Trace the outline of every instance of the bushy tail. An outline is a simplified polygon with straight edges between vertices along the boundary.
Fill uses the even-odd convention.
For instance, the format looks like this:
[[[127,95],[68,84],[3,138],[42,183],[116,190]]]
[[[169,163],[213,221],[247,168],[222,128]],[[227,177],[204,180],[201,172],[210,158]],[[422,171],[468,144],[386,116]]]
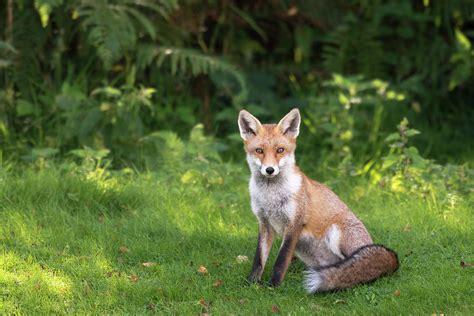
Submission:
[[[312,269],[306,272],[305,285],[306,290],[310,293],[336,290],[351,287],[357,284],[371,282],[382,276],[390,274],[394,272],[398,269],[399,265],[397,254],[393,251],[381,245],[374,244],[361,247],[348,257],[335,264],[318,268]]]

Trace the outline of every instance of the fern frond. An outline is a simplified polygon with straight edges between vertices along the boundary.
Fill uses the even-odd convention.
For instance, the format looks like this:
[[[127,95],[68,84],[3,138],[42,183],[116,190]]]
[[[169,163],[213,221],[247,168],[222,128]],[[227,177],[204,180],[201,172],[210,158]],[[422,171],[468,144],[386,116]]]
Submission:
[[[384,53],[382,43],[377,37],[377,30],[374,30],[373,26],[358,19],[353,15],[349,14],[345,19],[344,22],[328,35],[326,40],[326,44],[323,48],[323,66],[330,72],[336,72],[346,74],[350,74],[361,73],[369,77],[380,77],[384,72]]]
[[[138,6],[139,6],[150,9],[152,11],[159,13],[164,19],[168,20],[171,13],[178,9],[179,8],[178,1],[176,0],[169,0],[161,1],[157,5],[156,1],[144,0],[140,0],[136,1],[131,0],[133,1],[128,1],[134,3]]]
[[[37,13],[31,5],[30,10],[26,10],[16,17],[15,24],[22,26],[13,28],[13,40],[12,44],[18,52],[14,57],[15,65],[13,68],[13,79],[22,98],[28,100],[35,100],[37,93],[35,88],[41,85],[44,81],[41,70],[41,56],[38,52],[45,52],[47,34],[37,17]]]
[[[157,13],[163,17],[168,18],[171,12],[177,8],[177,4],[176,0],[171,0],[163,1],[158,4],[150,0],[125,0],[119,1],[99,0],[95,1],[85,0],[78,10],[78,17],[82,19],[81,24],[84,29],[88,31],[88,40],[90,44],[96,48],[99,57],[108,69],[126,53],[126,52],[135,48],[139,35],[139,31],[142,30],[154,40],[157,33],[154,24],[150,18],[139,10],[145,8],[152,12]]]
[[[169,61],[170,70],[173,75],[180,74],[190,74],[193,76],[197,76],[201,74],[209,74],[219,72],[224,72],[232,75],[236,80],[240,86],[240,90],[237,96],[237,100],[242,100],[246,98],[247,90],[245,78],[242,72],[237,69],[234,65],[218,57],[206,55],[198,51],[191,49],[172,47],[167,47],[145,46],[139,51],[138,58],[139,67],[145,67],[149,65],[155,60],[157,67],[163,67],[165,62]]]
[[[166,47],[161,47],[157,49],[158,56],[163,56],[161,64],[158,64],[159,67],[163,63],[167,56],[171,56],[171,68],[178,69],[178,65],[181,73],[185,73],[190,71],[195,76],[202,74],[208,74],[218,72],[223,72],[231,74],[237,81],[240,87],[240,91],[237,97],[244,100],[247,94],[247,90],[245,78],[242,72],[238,70],[235,66],[223,60],[223,59],[207,55],[191,49],[186,49]]]

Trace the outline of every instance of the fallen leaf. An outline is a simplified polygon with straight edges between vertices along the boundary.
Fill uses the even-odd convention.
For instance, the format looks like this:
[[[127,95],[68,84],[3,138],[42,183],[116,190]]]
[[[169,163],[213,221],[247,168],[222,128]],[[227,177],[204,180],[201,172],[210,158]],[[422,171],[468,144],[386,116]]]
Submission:
[[[208,274],[208,272],[207,268],[201,265],[198,270],[199,273],[204,274]]]
[[[471,263],[462,261],[461,260],[460,265],[462,268],[473,267],[474,265],[473,263]]]
[[[155,310],[156,309],[156,305],[152,303],[151,303],[147,305],[147,309],[150,310]]]
[[[239,303],[243,305],[247,303],[247,300],[245,299],[241,299],[240,298]]]
[[[238,255],[236,259],[238,263],[242,263],[248,261],[248,257],[243,255]]]
[[[280,313],[279,307],[276,305],[272,305],[271,309],[272,313]]]
[[[338,299],[334,301],[333,305],[340,304],[345,304],[346,302],[347,301],[340,299]]]
[[[41,286],[39,282],[38,282],[34,284],[34,288],[36,289],[40,289]]]
[[[134,283],[138,281],[138,277],[137,275],[133,275],[129,277],[130,282],[133,282]]]
[[[201,298],[198,303],[199,303],[199,306],[200,304],[202,308],[201,313],[201,315],[208,315],[207,312],[209,308],[209,304],[203,299],[205,298]]]
[[[223,280],[219,279],[218,279],[214,282],[213,286],[215,287],[219,287],[224,284]]]
[[[119,247],[119,252],[122,253],[127,253],[131,251],[125,246],[123,245]]]
[[[199,305],[200,305],[204,307],[206,307],[209,305],[205,302],[204,298],[202,298],[198,301]]]
[[[143,261],[142,266],[147,267],[151,267],[156,265],[156,263],[154,262],[144,262]]]
[[[412,228],[410,224],[406,224],[403,229],[404,232],[410,232]]]
[[[394,296],[399,297],[400,295],[401,294],[399,289],[398,289],[394,291],[393,294]]]

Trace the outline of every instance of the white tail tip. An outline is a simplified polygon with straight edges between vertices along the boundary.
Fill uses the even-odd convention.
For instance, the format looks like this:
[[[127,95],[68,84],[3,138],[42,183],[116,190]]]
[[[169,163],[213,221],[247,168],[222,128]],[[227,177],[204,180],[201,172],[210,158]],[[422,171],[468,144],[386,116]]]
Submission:
[[[308,270],[310,271],[305,271],[305,275],[304,286],[305,290],[309,293],[313,293],[317,292],[322,284],[322,278],[321,273],[314,270]]]

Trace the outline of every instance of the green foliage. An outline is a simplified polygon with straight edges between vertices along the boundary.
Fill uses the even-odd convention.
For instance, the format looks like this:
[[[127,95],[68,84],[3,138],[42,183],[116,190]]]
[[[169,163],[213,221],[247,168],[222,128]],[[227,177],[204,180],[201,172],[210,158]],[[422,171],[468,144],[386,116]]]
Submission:
[[[456,88],[460,89],[457,93],[463,94],[474,74],[472,64],[474,60],[474,52],[470,44],[472,40],[472,30],[465,24],[471,22],[474,9],[472,2],[461,0],[444,2],[428,1],[416,5],[411,1],[393,1],[355,2],[358,11],[349,11],[339,24],[324,37],[322,54],[326,70],[346,74],[363,74],[368,77],[389,80],[400,88],[411,94],[431,118],[441,121],[446,120],[443,115],[436,115],[452,105],[448,94]],[[466,35],[471,31],[471,36]]]
[[[111,0],[24,0],[3,2],[0,6],[0,34],[6,34],[0,41],[0,130],[4,155],[14,160],[29,157],[35,148],[52,148],[58,150],[57,157],[64,157],[72,150],[86,147],[110,150],[110,159],[116,167],[132,164],[142,165],[141,141],[146,135],[171,130],[183,139],[194,125],[203,123],[205,132],[233,143],[229,148],[237,148],[235,118],[239,109],[245,107],[266,121],[275,121],[292,107],[301,107],[310,137],[304,140],[305,152],[318,156],[328,167],[341,160],[341,172],[356,171],[358,162],[375,162],[382,154],[384,137],[395,123],[405,116],[424,132],[415,142],[423,155],[450,161],[466,161],[472,152],[464,143],[473,133],[471,121],[474,112],[468,106],[472,100],[473,58],[472,3],[468,0],[412,2],[408,0],[368,1],[312,1],[250,3],[234,1],[191,1],[178,4],[176,0],[157,1]],[[447,147],[445,138],[461,139],[455,144]],[[233,157],[236,150],[227,152],[226,157]],[[461,158],[453,158],[453,152],[460,152]]]
[[[147,170],[152,170],[173,179],[178,177],[184,185],[195,184],[206,185],[206,186],[222,184],[229,168],[223,164],[219,152],[223,150],[225,146],[204,135],[204,128],[202,124],[198,124],[191,130],[188,141],[181,140],[175,133],[163,131],[151,133],[140,140]]]
[[[451,73],[451,77],[449,83],[449,90],[452,90],[468,80],[471,77],[474,65],[474,51],[471,44],[470,40],[464,35],[460,29],[455,29],[456,43],[456,51],[452,55],[450,59],[450,63],[454,64],[454,66]]]
[[[334,75],[332,79],[324,83],[324,91],[315,97],[308,99],[309,103],[305,111],[306,117],[302,120],[309,132],[308,138],[303,141],[305,148],[318,147],[318,155],[325,158],[321,162],[327,167],[334,167],[339,166],[342,172],[349,172],[353,165],[353,154],[365,157],[374,157],[378,155],[378,151],[383,141],[382,123],[384,113],[390,110],[390,107],[401,106],[406,100],[405,95],[395,91],[385,82],[378,80],[366,80],[359,76],[349,77]]]
[[[398,126],[398,133],[391,134],[384,140],[390,143],[391,152],[384,158],[384,162],[382,166],[382,170],[393,167],[400,170],[406,170],[407,166],[413,165],[413,167],[422,169],[426,167],[426,161],[423,160],[419,154],[417,149],[412,146],[408,147],[408,139],[421,133],[417,130],[408,128],[408,121],[405,117]]]
[[[378,28],[368,23],[363,23],[352,14],[349,14],[335,30],[328,34],[325,40],[327,44],[324,46],[322,54],[324,60],[323,64],[328,71],[350,74],[356,74],[360,73],[373,78],[382,77],[385,72],[383,68],[385,59],[382,43],[378,38]]]
[[[79,87],[64,83],[60,93],[55,99],[57,107],[61,114],[62,119],[55,128],[63,131],[63,141],[78,145],[82,144],[101,147],[112,148],[125,151],[144,134],[142,112],[150,113],[152,109],[150,100],[155,90],[151,88],[123,86],[119,88],[104,86],[93,90],[90,97],[86,96]],[[120,155],[120,150],[116,154]]]
[[[443,166],[436,164],[431,160],[423,158],[416,147],[408,145],[410,139],[414,136],[420,134],[419,130],[408,128],[409,122],[405,117],[398,126],[398,132],[389,135],[385,141],[389,143],[390,150],[388,154],[382,158],[383,162],[378,172],[372,172],[375,181],[379,181],[383,185],[388,185],[392,191],[399,192],[408,192],[419,193],[424,196],[432,197],[435,193],[445,196],[449,195],[453,196],[457,192],[474,193],[473,170],[463,166],[455,166],[451,165]],[[380,174],[385,175],[380,179]]]

